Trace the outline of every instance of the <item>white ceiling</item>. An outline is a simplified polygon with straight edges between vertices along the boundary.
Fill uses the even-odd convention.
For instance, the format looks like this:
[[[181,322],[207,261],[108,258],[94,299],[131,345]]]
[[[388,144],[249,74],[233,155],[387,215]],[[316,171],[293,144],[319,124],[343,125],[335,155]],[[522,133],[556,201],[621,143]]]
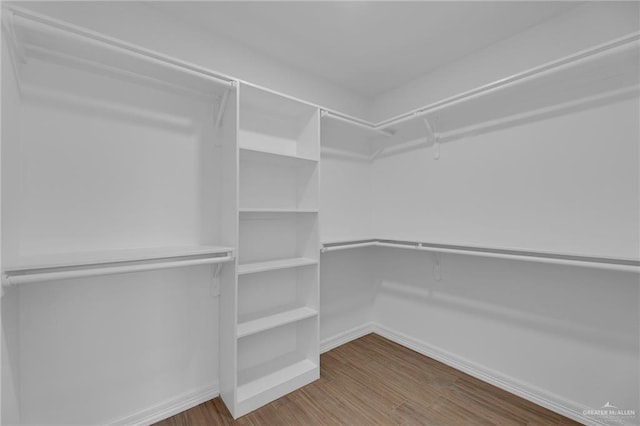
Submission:
[[[370,1],[302,1],[294,2],[258,1],[252,2],[214,1],[210,2],[157,2],[156,6],[187,23],[233,40],[285,63],[370,98],[406,83],[436,68],[517,33],[579,5],[577,2],[543,1],[486,2],[478,1],[459,2],[435,1],[428,2]]]

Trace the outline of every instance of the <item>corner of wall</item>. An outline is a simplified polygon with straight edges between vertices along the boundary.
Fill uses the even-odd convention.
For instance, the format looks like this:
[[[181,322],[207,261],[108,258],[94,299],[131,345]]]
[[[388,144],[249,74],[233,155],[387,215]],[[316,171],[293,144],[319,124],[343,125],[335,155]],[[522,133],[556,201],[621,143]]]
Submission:
[[[573,53],[640,30],[640,3],[634,2],[610,1],[612,2],[587,2],[517,34],[435,70],[399,87],[378,95],[370,104],[367,114],[375,122],[422,107],[428,104],[491,82]]]

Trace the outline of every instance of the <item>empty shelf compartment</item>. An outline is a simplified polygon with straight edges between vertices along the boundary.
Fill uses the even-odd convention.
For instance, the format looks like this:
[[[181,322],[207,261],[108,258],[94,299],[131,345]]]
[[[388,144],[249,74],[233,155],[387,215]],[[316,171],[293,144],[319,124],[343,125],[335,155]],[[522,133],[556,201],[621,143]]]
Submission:
[[[318,188],[319,183],[318,172],[318,163],[311,161],[302,161],[298,159],[270,155],[249,150],[240,150],[239,177],[239,193],[241,210],[246,209],[256,209],[317,210]]]
[[[252,86],[242,85],[240,92],[240,102],[241,118],[239,122],[239,143],[242,148],[246,148],[296,157],[318,159],[319,155],[319,127],[320,123],[319,110],[315,107]]]
[[[317,310],[307,307],[302,307],[259,318],[249,321],[243,322],[238,325],[238,338],[244,337],[277,327],[312,317],[317,316]]]
[[[319,372],[318,365],[310,360],[306,359],[284,367],[271,373],[239,386],[237,392],[239,404],[247,404],[259,406],[263,404],[262,400],[268,401],[286,394],[298,388],[319,378]]]
[[[239,264],[270,262],[278,260],[303,258],[312,259],[317,259],[319,251],[319,243],[317,233],[318,216],[315,214],[279,213],[245,213],[240,216],[239,249]]]
[[[248,336],[238,341],[238,403],[242,412],[246,409],[250,410],[260,406],[319,378],[318,321],[318,317],[314,316],[300,321]]]

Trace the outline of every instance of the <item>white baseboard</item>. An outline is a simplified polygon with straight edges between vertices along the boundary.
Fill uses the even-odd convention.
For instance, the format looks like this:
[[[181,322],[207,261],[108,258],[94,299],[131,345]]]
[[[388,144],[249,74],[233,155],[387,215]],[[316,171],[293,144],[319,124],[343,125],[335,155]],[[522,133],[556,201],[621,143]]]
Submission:
[[[107,424],[112,425],[143,426],[147,426],[172,416],[216,397],[219,396],[219,383],[216,381],[215,383],[195,391],[185,393],[181,395],[127,416],[107,423]]]
[[[372,323],[368,323],[361,326],[356,327],[338,334],[329,338],[325,339],[320,342],[320,353],[324,353],[330,350],[366,335],[371,333],[373,331],[373,327]]]
[[[607,425],[595,419],[583,415],[583,410],[588,409],[572,401],[563,398],[544,390],[522,382],[516,379],[486,368],[482,366],[460,357],[378,324],[371,324],[373,332],[387,339],[406,347],[474,377],[564,416],[577,421],[586,425],[598,426]]]
[[[443,350],[381,325],[373,323],[369,323],[351,329],[329,338],[322,340],[319,351],[323,353],[373,332],[389,340],[443,363],[449,366],[557,413],[589,426],[606,426],[606,424],[582,414],[584,409],[589,409],[572,401],[567,400],[549,392],[487,368]],[[108,423],[114,425],[147,426],[193,407],[199,404],[219,396],[219,384],[217,383],[193,392],[186,393],[180,396],[133,414]]]

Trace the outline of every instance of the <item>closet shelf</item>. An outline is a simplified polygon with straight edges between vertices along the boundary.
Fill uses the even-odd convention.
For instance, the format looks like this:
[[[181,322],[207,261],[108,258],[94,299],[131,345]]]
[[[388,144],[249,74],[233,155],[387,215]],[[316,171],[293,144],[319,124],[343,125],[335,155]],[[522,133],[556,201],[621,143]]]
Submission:
[[[283,269],[293,268],[310,265],[314,265],[318,263],[317,260],[309,258],[300,257],[298,258],[292,258],[261,262],[249,263],[238,265],[238,274],[240,275]]]
[[[237,392],[238,401],[239,405],[261,406],[264,402],[261,400],[269,401],[274,399],[302,386],[307,383],[316,379],[318,375],[318,365],[310,360],[304,359],[273,372],[251,381],[238,387]],[[240,412],[246,412],[251,411],[241,407]],[[256,398],[259,401],[251,401]]]
[[[365,247],[380,247],[399,248],[432,252],[497,258],[504,259],[556,264],[631,272],[640,272],[640,259],[588,256],[579,254],[521,250],[475,246],[469,246],[398,240],[375,239],[332,242],[322,243],[321,253],[331,251]]]
[[[52,60],[67,62],[71,61],[74,66],[86,67],[120,77],[142,79],[154,84],[187,90],[191,93],[199,96],[206,95],[222,97],[225,91],[235,84],[233,80],[204,68],[107,36],[15,6],[4,7],[4,12],[8,14],[12,46],[21,61],[32,59]]]
[[[585,102],[594,102],[602,97],[621,96],[624,92],[638,91],[639,73],[638,57],[640,46],[640,31],[526,70],[425,106],[376,124],[375,129],[394,129],[397,133],[412,136],[420,134],[425,135],[425,117],[429,120],[434,132],[444,138],[451,136],[444,132],[478,131],[477,125],[494,127],[503,124],[501,120],[512,120],[521,121],[530,119],[537,114],[546,114],[574,108]]]
[[[237,337],[240,338],[268,330],[305,319],[313,317],[318,315],[317,310],[307,307],[298,308],[263,317],[253,320],[240,323],[237,329]]]
[[[228,262],[234,259],[234,249],[229,247],[207,246],[184,246],[182,247],[169,247],[147,248],[69,253],[52,254],[24,257],[6,267],[3,272],[3,284],[7,285],[63,279],[143,271]]]
[[[301,163],[318,163],[318,159],[311,158],[288,154],[245,147],[239,146],[241,155],[251,156],[255,160],[263,159],[275,161],[281,161],[286,162],[291,165],[298,165]]]
[[[318,213],[318,209],[307,209],[285,208],[240,208],[239,211],[241,213]]]

